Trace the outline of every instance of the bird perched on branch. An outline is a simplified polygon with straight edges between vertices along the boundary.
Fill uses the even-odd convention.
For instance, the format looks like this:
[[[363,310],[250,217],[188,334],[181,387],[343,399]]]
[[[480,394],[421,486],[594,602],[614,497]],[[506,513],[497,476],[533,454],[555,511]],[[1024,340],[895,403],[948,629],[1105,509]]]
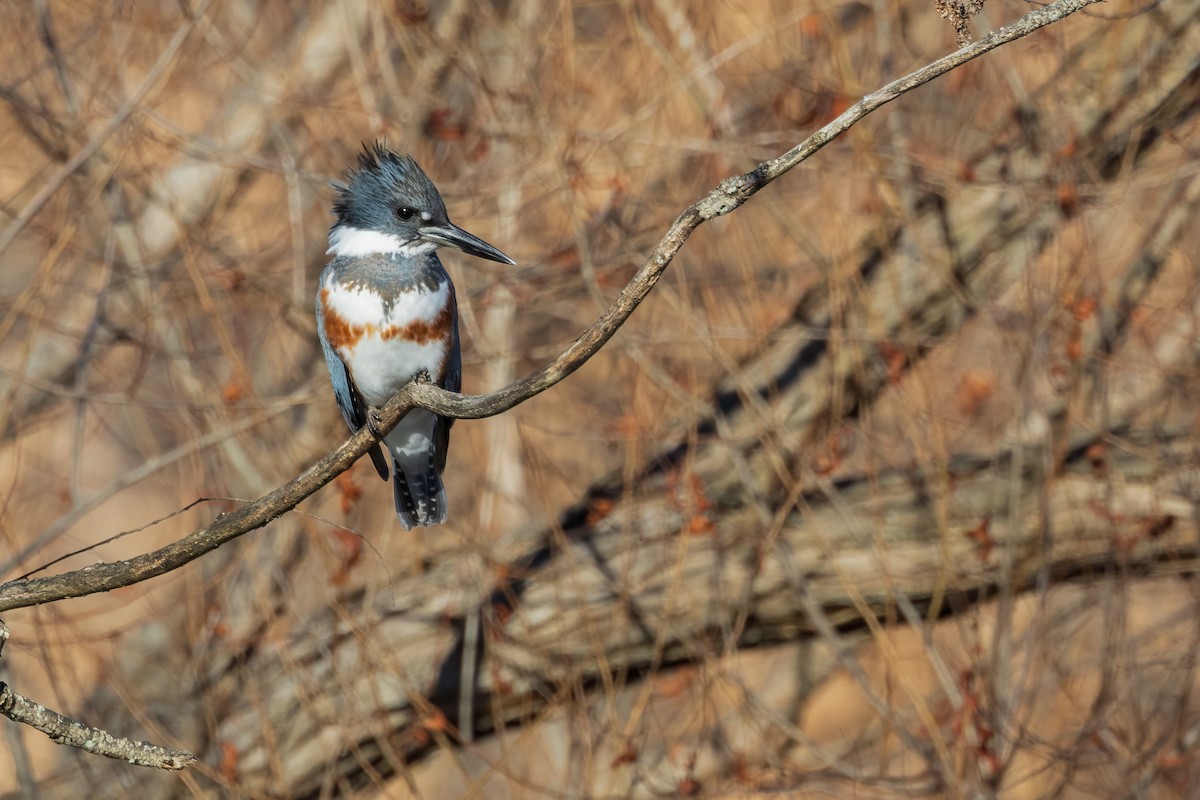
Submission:
[[[437,188],[410,156],[397,154],[378,143],[366,147],[345,182],[332,184],[338,193],[332,210],[338,219],[329,232],[329,253],[334,257],[321,274],[316,306],[318,332],[339,407],[348,426],[355,431],[370,422],[371,409],[383,406],[404,384],[419,378],[459,392],[461,384],[461,357],[454,286],[436,254],[438,247],[451,247],[482,258],[511,265],[516,262],[491,245],[451,223]],[[446,497],[441,475],[446,462],[449,432],[453,420],[422,409],[411,409],[383,439],[391,456],[395,509],[404,528],[441,524],[447,518]],[[378,443],[368,452],[379,474],[386,482],[390,470]]]

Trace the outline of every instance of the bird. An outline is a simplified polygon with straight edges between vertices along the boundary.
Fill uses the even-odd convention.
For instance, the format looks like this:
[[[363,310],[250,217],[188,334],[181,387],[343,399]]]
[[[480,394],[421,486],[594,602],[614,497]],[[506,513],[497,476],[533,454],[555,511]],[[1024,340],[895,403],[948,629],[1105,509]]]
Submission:
[[[381,142],[364,146],[356,168],[350,168],[344,181],[331,184],[337,194],[332,209],[336,221],[329,230],[327,255],[333,256],[320,275],[316,304],[317,329],[337,404],[350,430],[374,425],[374,415],[405,383],[423,379],[455,393],[461,390],[462,366],[455,287],[436,253],[443,246],[502,264],[515,265],[514,260],[480,238],[452,224],[437,187],[411,156],[394,152]],[[443,476],[453,419],[414,407],[381,440],[392,458],[390,470],[378,441],[368,452],[382,480],[392,480],[396,514],[405,530],[444,523],[448,515]]]

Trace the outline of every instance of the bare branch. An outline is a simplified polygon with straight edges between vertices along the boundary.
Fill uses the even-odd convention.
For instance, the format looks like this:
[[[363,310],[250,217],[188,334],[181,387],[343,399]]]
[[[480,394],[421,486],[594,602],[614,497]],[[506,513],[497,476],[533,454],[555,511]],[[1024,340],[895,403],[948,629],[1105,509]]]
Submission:
[[[553,361],[518,382],[486,395],[458,395],[428,384],[408,384],[382,409],[379,418],[381,432],[386,433],[412,408],[420,407],[457,418],[482,418],[502,413],[559,383],[600,350],[648,295],[693,231],[707,221],[734,211],[767,184],[794,168],[869,114],[898,97],[991,50],[1059,20],[1099,0],[1062,0],[1032,11],[1027,16],[868,95],[792,149],[746,173],[726,179],[680,215],[610,308]],[[11,582],[0,586],[0,611],[112,590],[169,572],[242,535],[278,518],[350,467],[374,442],[372,434],[365,428],[294,479],[240,510],[222,515],[208,525],[159,550],[124,561],[98,564],[56,576]]]
[[[15,722],[28,725],[44,733],[56,743],[81,748],[89,752],[125,761],[133,765],[172,770],[180,770],[196,762],[196,756],[187,751],[115,736],[104,731],[81,723],[47,708],[15,692],[5,682],[0,682],[0,713]],[[9,628],[0,620],[0,651],[9,637]]]
[[[180,770],[197,762],[193,753],[164,745],[153,745],[149,742],[123,738],[75,720],[15,692],[4,681],[0,681],[0,714],[44,733],[57,744],[76,747],[101,756],[118,759],[136,766],[151,766],[163,770]],[[0,620],[0,650],[4,650],[4,646],[8,639],[8,626]]]
[[[51,710],[13,691],[6,683],[0,682],[0,713],[14,721],[28,725],[42,732],[59,744],[75,747],[135,765],[171,770],[180,770],[196,762],[196,756],[187,751],[115,736],[101,729],[89,726]]]

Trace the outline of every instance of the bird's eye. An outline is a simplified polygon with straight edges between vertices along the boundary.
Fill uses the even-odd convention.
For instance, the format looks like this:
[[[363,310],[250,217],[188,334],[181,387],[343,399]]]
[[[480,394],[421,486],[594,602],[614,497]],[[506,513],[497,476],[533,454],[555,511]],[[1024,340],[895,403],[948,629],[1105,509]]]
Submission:
[[[399,219],[406,221],[411,219],[416,213],[413,209],[409,207],[401,206],[396,209],[396,214]]]

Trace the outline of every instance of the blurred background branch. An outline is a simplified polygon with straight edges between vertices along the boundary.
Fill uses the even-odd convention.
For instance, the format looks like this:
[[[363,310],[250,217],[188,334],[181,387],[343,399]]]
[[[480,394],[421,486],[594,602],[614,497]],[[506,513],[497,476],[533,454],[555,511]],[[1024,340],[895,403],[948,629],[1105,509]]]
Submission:
[[[617,336],[568,381],[495,419],[456,426],[450,471],[451,524],[399,537],[384,486],[351,470],[265,530],[160,581],[5,615],[40,636],[6,650],[5,680],[75,716],[196,750],[202,762],[180,774],[139,773],[11,735],[11,791],[46,796],[603,796],[808,794],[1082,796],[1110,791],[1183,798],[1195,790],[1196,516],[1196,216],[1197,2],[1104,4],[913,93],[849,133],[741,212],[706,224]],[[7,10],[9,30],[0,192],[9,226],[125,106],[132,109],[13,235],[0,270],[0,416],[7,578],[64,555],[69,569],[154,551],[298,474],[340,437],[312,336],[311,295],[329,221],[327,188],[363,140],[385,135],[427,167],[462,225],[503,246],[524,266],[493,272],[451,260],[467,336],[465,389],[476,394],[547,363],[636,276],[676,211],[725,176],[747,171],[850,109],[853,99],[947,50],[955,34],[932,3],[695,7],[666,0],[563,4],[262,4],[216,0],[185,18],[179,10],[40,3]],[[103,541],[200,498],[220,497],[139,533]],[[995,28],[1010,12],[990,3],[971,19],[978,31]],[[147,83],[180,34],[169,68]],[[421,402],[451,402],[417,386]]]
[[[504,385],[487,395],[463,396],[447,392],[436,385],[413,386],[400,393],[378,416],[379,435],[385,435],[413,407],[423,407],[456,418],[485,418],[503,413],[561,382],[598,352],[647,297],[691,234],[703,223],[734,211],[769,182],[786,173],[877,108],[992,49],[1059,20],[1096,0],[1062,0],[990,35],[982,42],[940,59],[874,92],[781,156],[758,165],[753,171],[727,178],[681,214],[611,306],[560,355],[524,379]],[[273,521],[350,467],[375,439],[361,430],[352,439],[286,485],[161,549],[121,562],[93,565],[77,571],[43,578],[24,579],[0,585],[0,612],[120,588],[170,572],[234,539]],[[49,537],[44,534],[34,541],[32,549],[41,548]],[[920,309],[905,309],[916,316]],[[32,548],[26,547],[18,561]]]

